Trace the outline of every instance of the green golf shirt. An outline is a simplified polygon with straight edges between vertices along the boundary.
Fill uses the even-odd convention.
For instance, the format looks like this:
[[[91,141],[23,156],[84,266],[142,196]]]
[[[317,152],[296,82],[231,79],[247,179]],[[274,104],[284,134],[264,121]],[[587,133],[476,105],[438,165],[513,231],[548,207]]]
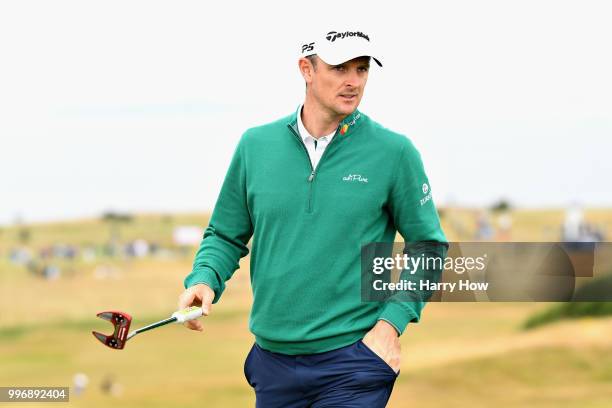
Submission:
[[[361,247],[372,242],[393,242],[398,231],[407,242],[435,241],[446,243],[419,153],[408,138],[385,128],[357,110],[342,121],[314,172],[297,128],[297,112],[272,123],[249,129],[242,136],[234,154],[212,215],[193,264],[193,269],[184,282],[186,288],[203,282],[215,291],[215,303],[221,297],[227,281],[239,266],[238,260],[248,254],[247,242],[253,237],[250,262],[250,277],[254,298],[248,326],[261,347],[270,351],[293,355],[317,353],[339,348],[357,341],[381,319],[386,320],[401,334],[410,322],[418,322],[425,302],[361,302]]]

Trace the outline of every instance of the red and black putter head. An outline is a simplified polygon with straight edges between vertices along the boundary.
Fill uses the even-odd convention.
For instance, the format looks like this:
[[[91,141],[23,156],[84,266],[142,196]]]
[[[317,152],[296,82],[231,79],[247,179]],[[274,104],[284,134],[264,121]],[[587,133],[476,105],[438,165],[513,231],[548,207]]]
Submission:
[[[123,312],[113,311],[106,311],[96,314],[99,318],[106,320],[112,323],[114,327],[114,331],[112,335],[107,335],[94,331],[92,333],[100,342],[109,347],[115,349],[123,349],[126,342],[132,318],[129,314]]]

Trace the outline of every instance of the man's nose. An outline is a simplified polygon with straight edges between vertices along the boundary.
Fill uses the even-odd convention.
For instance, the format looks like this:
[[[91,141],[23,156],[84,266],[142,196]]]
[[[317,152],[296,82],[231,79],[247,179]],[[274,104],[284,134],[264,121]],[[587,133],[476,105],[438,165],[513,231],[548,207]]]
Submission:
[[[358,87],[361,80],[358,74],[357,70],[349,70],[345,79],[345,86],[354,87]]]

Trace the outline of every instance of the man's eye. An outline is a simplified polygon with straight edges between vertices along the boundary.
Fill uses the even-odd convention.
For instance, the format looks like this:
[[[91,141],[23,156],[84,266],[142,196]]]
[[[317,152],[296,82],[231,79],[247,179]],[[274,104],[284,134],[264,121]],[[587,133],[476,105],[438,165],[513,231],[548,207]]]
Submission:
[[[362,72],[366,72],[370,69],[367,67],[361,67],[358,69]]]
[[[338,71],[342,71],[346,68],[343,66],[334,66],[333,69]]]

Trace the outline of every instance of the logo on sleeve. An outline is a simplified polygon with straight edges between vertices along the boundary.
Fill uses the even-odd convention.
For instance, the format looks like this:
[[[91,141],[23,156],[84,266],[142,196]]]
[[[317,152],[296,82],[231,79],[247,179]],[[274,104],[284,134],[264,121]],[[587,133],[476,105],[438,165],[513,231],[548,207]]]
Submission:
[[[424,195],[424,196],[420,201],[420,205],[422,206],[426,203],[432,199],[432,195],[430,191],[430,189],[427,183],[423,183],[422,187],[422,191]]]

